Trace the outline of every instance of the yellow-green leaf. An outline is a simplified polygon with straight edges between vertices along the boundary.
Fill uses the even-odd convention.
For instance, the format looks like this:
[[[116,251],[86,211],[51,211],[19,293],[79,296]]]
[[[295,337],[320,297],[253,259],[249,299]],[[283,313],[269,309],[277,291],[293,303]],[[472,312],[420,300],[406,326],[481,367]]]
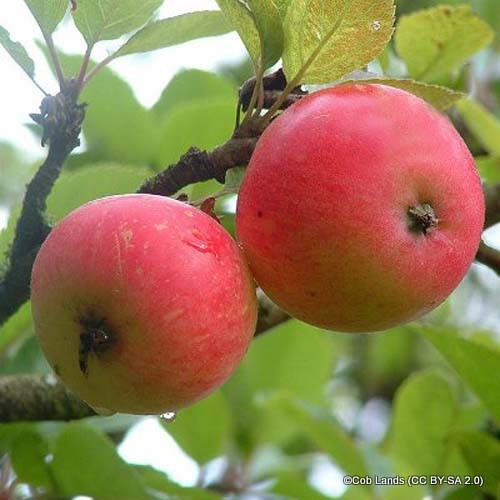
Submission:
[[[345,432],[332,416],[323,410],[305,404],[290,395],[283,394],[271,399],[266,403],[278,408],[285,413],[288,419],[295,423],[302,432],[323,451],[329,455],[346,473],[363,476],[368,474],[368,469],[363,455],[355,440]]]
[[[55,220],[59,220],[73,210],[87,202],[101,197],[134,192],[139,186],[152,172],[146,167],[132,166],[104,162],[88,165],[80,168],[73,172],[64,172],[57,181],[47,201],[47,214]]]
[[[475,431],[461,432],[454,436],[461,450],[463,455],[473,472],[484,480],[484,489],[492,495],[496,494],[497,490],[500,486],[500,442],[494,437],[483,432]]]
[[[394,406],[394,415],[391,444],[391,450],[396,458],[403,461],[403,467],[410,467],[410,472],[424,474],[438,474],[443,473],[443,465],[446,452],[446,439],[450,428],[457,418],[458,410],[456,399],[452,388],[447,380],[436,371],[424,371],[410,376],[397,391]]]
[[[437,82],[449,75],[449,73],[460,66],[475,53],[490,43],[493,38],[493,32],[487,23],[478,17],[469,5],[449,6],[444,5],[433,8],[419,11],[401,18],[398,24],[395,36],[396,49],[405,62],[410,76],[417,79],[426,81]]]
[[[404,90],[417,96],[426,101],[438,110],[445,110],[451,107],[458,101],[464,97],[464,94],[442,86],[420,82],[410,79],[375,78],[342,82],[345,83],[366,83],[387,85]]]
[[[289,6],[291,0],[273,0],[273,2],[276,6],[277,7],[281,17],[284,19]]]
[[[494,115],[489,112],[481,105],[469,99],[463,99],[457,103],[457,108],[462,116],[467,126],[486,150],[493,156],[500,157],[500,121]]]
[[[498,396],[500,392],[500,380],[498,376],[498,371],[500,364],[500,353],[496,350],[485,346],[473,341],[462,338],[447,331],[436,328],[427,327],[421,331],[427,339],[438,349],[445,358],[482,401],[496,420],[500,422],[500,400]]]
[[[487,183],[494,184],[500,182],[500,157],[486,156],[480,156],[474,158],[481,177]]]
[[[68,0],[24,0],[41,29],[46,34],[51,34],[56,28],[59,23],[63,18],[69,5]]]
[[[73,17],[77,27],[84,37],[88,45],[92,45],[100,40],[110,40],[115,39],[133,30],[138,28],[147,22],[156,10],[163,2],[163,0],[143,0],[139,2],[135,0],[78,0],[77,7],[73,12]]]
[[[249,0],[254,20],[260,37],[262,65],[264,69],[270,67],[279,60],[283,52],[284,36],[282,23],[279,10],[273,2],[268,0]]]
[[[34,78],[34,63],[27,53],[24,47],[19,43],[11,40],[9,33],[6,29],[0,26],[0,43],[8,53],[14,60],[25,72],[30,78]]]
[[[198,11],[164,19],[150,23],[140,30],[127,41],[114,55],[115,58],[121,56],[129,54],[149,51],[167,47],[187,42],[194,39],[219,35],[232,31],[225,19],[219,11]]]
[[[296,79],[301,83],[314,83],[319,84],[333,81],[365,65],[376,57],[385,47],[393,32],[394,10],[393,0],[331,0],[327,2],[322,0],[291,0],[284,25],[285,43],[283,58],[285,72],[289,80]]]
[[[235,29],[243,42],[255,67],[258,67],[261,55],[261,49],[259,33],[255,24],[253,15],[246,4],[237,0],[216,0],[218,5],[226,18],[230,26]]]

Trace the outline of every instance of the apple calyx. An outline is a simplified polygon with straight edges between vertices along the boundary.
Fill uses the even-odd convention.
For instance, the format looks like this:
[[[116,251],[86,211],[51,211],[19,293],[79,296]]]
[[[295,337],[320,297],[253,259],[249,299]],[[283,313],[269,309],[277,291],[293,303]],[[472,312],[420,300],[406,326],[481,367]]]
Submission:
[[[409,208],[407,214],[409,223],[408,226],[411,231],[417,233],[422,233],[426,235],[436,229],[439,221],[431,205],[427,203],[422,203]]]
[[[88,374],[88,360],[90,355],[93,354],[97,356],[109,350],[113,345],[115,337],[111,330],[104,320],[92,318],[87,318],[80,320],[83,330],[80,336],[79,361],[80,370],[86,377]]]

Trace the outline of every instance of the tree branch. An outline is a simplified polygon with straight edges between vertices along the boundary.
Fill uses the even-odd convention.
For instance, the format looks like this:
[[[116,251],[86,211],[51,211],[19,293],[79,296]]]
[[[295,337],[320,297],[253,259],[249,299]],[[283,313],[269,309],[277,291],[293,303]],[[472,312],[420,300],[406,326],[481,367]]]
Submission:
[[[49,420],[61,420],[65,421],[87,417],[96,414],[91,408],[70,392],[66,388],[54,375],[16,375],[0,377],[0,422],[38,421]]]
[[[215,179],[224,184],[226,171],[234,167],[246,165],[249,161],[257,141],[257,137],[243,138],[234,137],[223,145],[210,152],[200,150],[194,147],[181,157],[179,161],[145,182],[137,192],[167,196],[171,196],[183,188],[190,184],[211,179]]]
[[[500,251],[497,250],[489,246],[482,241],[481,242],[478,251],[476,255],[476,260],[492,269],[496,274],[500,276]]]
[[[500,222],[500,183],[492,185],[486,185],[483,187],[485,199],[486,212],[485,216],[485,220],[484,229],[488,228]]]
[[[44,214],[46,206],[46,200],[61,171],[64,162],[74,148],[79,145],[79,135],[84,115],[84,105],[77,104],[70,90],[69,94],[61,93],[54,97],[50,96],[43,98],[40,114],[31,115],[34,120],[43,127],[42,146],[47,140],[50,144],[47,158],[28,185],[23,203],[22,211],[16,227],[15,237],[11,248],[8,266],[0,280],[0,326],[29,298],[29,289],[31,270],[37,251],[51,229],[45,221]]]

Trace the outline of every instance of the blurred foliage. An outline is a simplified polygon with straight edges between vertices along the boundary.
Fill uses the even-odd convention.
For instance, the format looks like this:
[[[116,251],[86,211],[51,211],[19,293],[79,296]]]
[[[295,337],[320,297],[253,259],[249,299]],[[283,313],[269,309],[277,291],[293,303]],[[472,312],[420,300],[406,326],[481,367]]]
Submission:
[[[452,500],[500,497],[500,314],[500,283],[493,273],[477,265],[447,302],[420,322],[375,335],[352,335],[324,332],[292,319],[255,340],[237,372],[223,388],[195,406],[181,411],[174,422],[162,426],[200,467],[198,488],[180,486],[158,469],[126,463],[115,447],[139,419],[132,416],[94,417],[80,423],[25,423],[0,425],[0,449],[8,453],[10,462],[3,462],[2,479],[14,473],[13,498],[69,498],[82,494],[98,499],[180,499],[253,498],[314,500],[335,497],[349,500],[434,498]],[[223,65],[216,74],[193,69],[182,70],[170,81],[156,104],[148,110],[138,102],[129,84],[106,67],[89,85],[81,98],[90,103],[84,127],[85,152],[73,155],[48,200],[47,215],[55,222],[75,207],[97,197],[134,191],[146,177],[175,161],[191,146],[210,149],[229,137],[234,126],[238,86],[252,74],[250,58],[239,63]],[[440,5],[437,0],[396,0],[398,21],[395,38],[403,44],[391,42],[374,65],[380,77],[399,78],[411,76],[416,57],[425,59],[427,81],[442,83],[469,96],[448,113],[474,153],[484,183],[500,182],[500,60],[499,53],[500,3],[496,0],[445,0],[451,11],[463,3],[471,6],[476,14],[458,7],[475,19],[444,37],[419,13],[408,25],[405,15]],[[29,303],[0,328],[0,374],[49,373],[33,334]],[[36,168],[23,158],[21,145],[0,144],[0,206],[10,207],[9,227],[0,233],[0,268],[11,243],[24,186]],[[344,486],[332,473],[378,476],[439,475],[484,477],[484,485],[382,485]],[[183,189],[195,201],[221,191],[220,183],[211,181]],[[216,205],[226,227],[234,228],[233,209],[226,199]],[[247,24],[241,28],[255,56],[261,50]],[[66,72],[74,72],[80,62],[79,56],[61,56]],[[429,42],[447,44],[447,51],[429,58]],[[228,484],[242,484],[248,495],[223,493]],[[267,31],[265,41],[271,44],[270,60],[279,40]],[[497,36],[487,48],[483,48],[490,38],[488,24]],[[59,12],[61,1],[49,0],[47,4]],[[281,0],[278,5],[282,14],[290,2]]]

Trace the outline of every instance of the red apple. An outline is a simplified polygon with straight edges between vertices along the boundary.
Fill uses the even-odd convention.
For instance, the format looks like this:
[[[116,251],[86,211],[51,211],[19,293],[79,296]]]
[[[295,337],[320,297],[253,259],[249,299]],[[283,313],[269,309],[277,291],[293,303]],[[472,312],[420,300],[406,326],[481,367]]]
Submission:
[[[93,201],[74,211],[58,224],[41,247],[34,265],[32,277],[32,307],[36,333],[46,356],[56,373],[66,385],[92,406],[112,411],[140,414],[158,414],[179,409],[199,400],[222,384],[233,372],[244,355],[253,336],[256,320],[256,301],[254,285],[237,245],[219,224],[206,214],[184,203],[153,195],[122,195]]]
[[[240,190],[236,219],[237,235],[256,280],[272,300],[292,315],[308,323],[328,329],[350,332],[382,330],[417,318],[436,307],[454,290],[466,273],[478,248],[484,220],[484,201],[480,181],[470,152],[447,118],[416,96],[392,87],[368,84],[348,84],[317,92],[303,99],[272,122],[259,140]]]

